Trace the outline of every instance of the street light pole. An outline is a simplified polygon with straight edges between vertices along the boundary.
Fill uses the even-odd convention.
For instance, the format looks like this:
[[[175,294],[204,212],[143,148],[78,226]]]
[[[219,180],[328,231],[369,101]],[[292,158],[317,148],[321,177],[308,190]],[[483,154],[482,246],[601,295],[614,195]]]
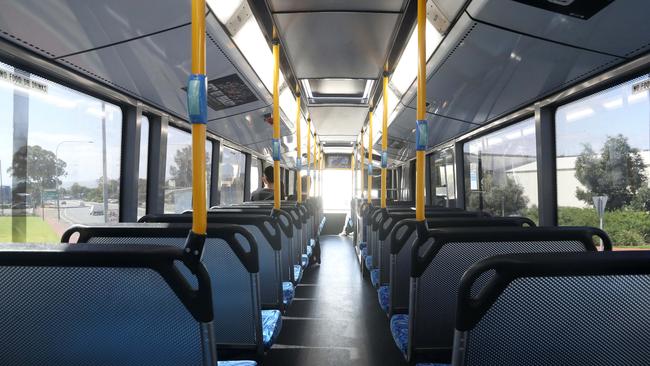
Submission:
[[[55,178],[55,188],[56,192],[57,210],[57,220],[60,221],[60,207],[59,190],[58,179],[56,176],[56,164],[58,160],[58,150],[61,145],[65,143],[86,143],[90,144],[95,143],[91,140],[87,141],[67,140],[63,141],[58,144],[55,150],[55,172],[54,170]],[[44,207],[42,207],[43,213],[44,216]],[[43,203],[42,196],[42,192],[41,195],[41,200]]]

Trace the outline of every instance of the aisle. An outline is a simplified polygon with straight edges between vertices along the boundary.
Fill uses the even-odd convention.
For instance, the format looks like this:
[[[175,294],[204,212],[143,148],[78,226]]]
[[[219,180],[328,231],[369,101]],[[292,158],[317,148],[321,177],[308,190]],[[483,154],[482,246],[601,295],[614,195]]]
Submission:
[[[379,307],[376,292],[369,283],[361,278],[353,247],[349,239],[337,236],[326,236],[321,238],[322,256],[322,264],[308,269],[301,284],[296,288],[296,297],[288,312],[283,319],[283,329],[276,343],[264,359],[263,366],[298,366],[353,365],[361,366],[372,365],[386,365],[397,366],[406,364],[394,344],[389,330],[388,319]]]

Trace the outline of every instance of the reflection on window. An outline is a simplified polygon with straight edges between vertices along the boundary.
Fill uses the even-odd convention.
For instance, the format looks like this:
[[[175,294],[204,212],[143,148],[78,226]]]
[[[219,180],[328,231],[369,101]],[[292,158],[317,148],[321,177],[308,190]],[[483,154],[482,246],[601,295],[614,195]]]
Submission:
[[[255,158],[256,157],[251,156],[251,169],[250,186],[249,188],[251,193],[254,192],[260,188],[261,188],[261,174],[260,163],[259,159]]]
[[[440,151],[435,151],[430,158],[430,165],[432,192],[433,197],[432,202],[433,206],[455,207],[456,203],[455,171],[454,160],[454,153],[452,148],[448,148]]]
[[[192,143],[191,134],[176,128],[170,127],[168,130],[168,139],[167,144],[165,184],[164,193],[164,213],[181,213],[192,208],[192,152],[191,145]],[[206,172],[207,170],[206,182],[210,182],[211,167],[212,145],[211,141],[206,141]],[[209,206],[209,198],[210,190],[207,188],[207,201]]]
[[[599,226],[599,219],[594,206],[594,197],[607,197],[603,225],[617,247],[647,248],[650,244],[650,99],[647,90],[642,86],[650,80],[647,76],[630,81],[583,99],[558,108],[556,115],[558,221],[560,225],[580,225]]]
[[[288,196],[292,196],[295,195],[295,176],[296,178],[295,171],[293,170],[289,170],[288,174],[289,178],[288,182],[287,193]]]
[[[244,200],[245,163],[245,155],[240,152],[222,145],[220,157],[219,172],[220,202],[221,205],[226,205],[242,203]]]
[[[149,145],[148,141],[149,137],[149,119],[145,116],[141,116],[141,129],[139,161],[138,188],[138,208],[137,217],[140,218],[146,214],[147,183],[148,157],[148,150]]]
[[[119,184],[121,153],[121,110],[116,106],[0,63],[0,71],[3,75],[0,87],[0,240],[18,242],[58,242],[63,231],[72,224],[114,223],[118,221],[119,205]]]
[[[494,215],[502,216],[523,215],[535,220],[538,216],[537,203],[537,165],[535,131],[534,119],[529,119],[468,142],[464,144],[466,204],[468,210],[479,210],[488,212]]]

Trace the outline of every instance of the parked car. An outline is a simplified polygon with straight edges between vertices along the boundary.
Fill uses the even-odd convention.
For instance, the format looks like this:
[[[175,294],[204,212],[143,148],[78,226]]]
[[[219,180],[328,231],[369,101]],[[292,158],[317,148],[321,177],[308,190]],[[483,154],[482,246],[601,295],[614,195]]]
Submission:
[[[89,212],[91,216],[97,216],[104,215],[104,211],[102,206],[100,205],[92,205],[90,208]]]

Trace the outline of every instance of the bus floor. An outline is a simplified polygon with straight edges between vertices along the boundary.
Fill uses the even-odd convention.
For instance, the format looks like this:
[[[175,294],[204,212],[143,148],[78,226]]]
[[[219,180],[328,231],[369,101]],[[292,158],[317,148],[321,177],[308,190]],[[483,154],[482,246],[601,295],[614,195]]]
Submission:
[[[260,363],[266,366],[298,366],[353,365],[357,366],[376,365],[386,365],[397,366],[406,364],[394,343],[390,331],[387,317],[379,307],[376,291],[368,281],[364,280],[361,276],[354,248],[349,238],[337,236],[321,236],[322,264],[312,266],[306,270],[302,282],[296,289],[295,299],[283,319],[283,328],[276,343]]]

